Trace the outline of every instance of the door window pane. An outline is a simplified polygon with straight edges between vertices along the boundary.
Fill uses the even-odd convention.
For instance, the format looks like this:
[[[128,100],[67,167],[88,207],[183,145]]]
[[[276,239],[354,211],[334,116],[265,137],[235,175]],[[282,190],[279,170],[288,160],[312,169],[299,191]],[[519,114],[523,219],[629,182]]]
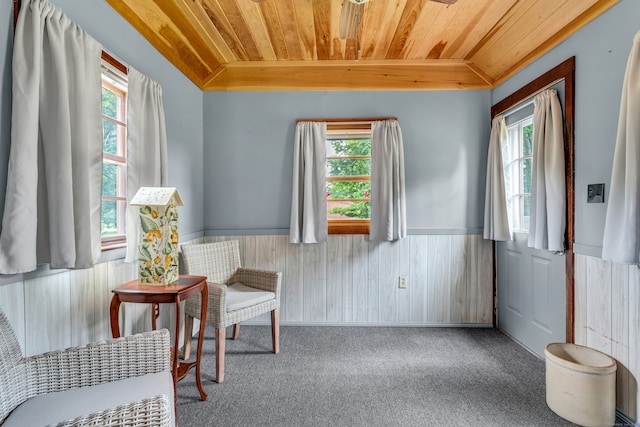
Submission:
[[[507,173],[509,174],[508,181],[510,184],[509,189],[511,197],[509,201],[510,205],[512,227],[514,231],[523,232],[528,232],[529,227],[530,209],[530,202],[532,186],[532,175],[533,163],[532,158],[533,148],[533,117],[528,117],[521,121],[510,125],[508,128],[508,141],[509,153]]]

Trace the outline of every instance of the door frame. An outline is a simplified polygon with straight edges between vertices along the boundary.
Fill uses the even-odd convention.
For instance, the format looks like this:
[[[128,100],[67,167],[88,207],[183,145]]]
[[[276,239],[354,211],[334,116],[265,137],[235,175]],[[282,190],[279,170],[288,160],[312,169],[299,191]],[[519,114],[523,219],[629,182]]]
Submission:
[[[491,119],[561,81],[565,83],[564,96],[564,126],[565,160],[566,190],[567,212],[565,238],[567,247],[566,252],[566,343],[574,343],[574,323],[575,319],[574,304],[574,254],[573,250],[574,234],[575,191],[574,174],[574,130],[575,108],[575,56],[573,56],[514,92],[492,106],[491,111]],[[494,301],[497,301],[497,259],[495,255],[495,241],[494,243]],[[496,312],[496,307],[494,307],[494,326],[498,325],[495,318]]]

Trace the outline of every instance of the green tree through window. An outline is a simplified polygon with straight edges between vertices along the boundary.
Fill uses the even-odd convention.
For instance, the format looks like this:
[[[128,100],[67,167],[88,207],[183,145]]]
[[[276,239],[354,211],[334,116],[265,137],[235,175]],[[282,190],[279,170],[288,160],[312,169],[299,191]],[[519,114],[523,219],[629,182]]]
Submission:
[[[370,219],[370,205],[371,189],[370,184],[371,162],[371,139],[337,139],[329,141],[331,154],[327,157],[327,173],[328,177],[327,188],[327,198],[331,206],[328,213],[352,219]]]
[[[105,200],[102,206],[102,236],[107,236],[116,234],[117,230],[117,218],[116,211],[117,209],[115,201]],[[117,125],[103,117],[103,152],[111,154],[117,154],[118,145],[117,136]],[[104,163],[103,168],[102,195],[107,196],[116,196],[117,180],[117,169],[114,164]],[[102,110],[104,116],[113,117],[117,117],[117,98],[115,94],[103,87],[102,90]]]
[[[533,135],[533,117],[528,117],[520,121],[512,124],[508,126],[508,150],[509,154],[507,158],[508,165],[507,169],[508,177],[507,184],[509,185],[511,218],[513,223],[511,225],[515,231],[522,232],[527,232],[529,228],[532,173]]]

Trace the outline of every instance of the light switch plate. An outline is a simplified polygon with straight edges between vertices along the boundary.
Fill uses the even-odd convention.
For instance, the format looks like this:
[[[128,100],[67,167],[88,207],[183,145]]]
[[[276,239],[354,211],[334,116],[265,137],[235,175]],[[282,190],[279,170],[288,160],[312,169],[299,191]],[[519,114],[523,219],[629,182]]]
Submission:
[[[604,203],[604,183],[599,184],[588,184],[587,203]]]

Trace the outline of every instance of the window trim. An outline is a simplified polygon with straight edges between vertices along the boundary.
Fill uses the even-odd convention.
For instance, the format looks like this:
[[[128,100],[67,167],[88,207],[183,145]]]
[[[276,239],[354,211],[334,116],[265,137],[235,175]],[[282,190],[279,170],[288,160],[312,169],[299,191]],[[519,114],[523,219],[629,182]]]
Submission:
[[[321,118],[297,119],[295,123],[304,122],[322,122],[327,123],[327,130],[333,130],[354,131],[371,129],[371,122],[391,120],[398,121],[397,117],[370,117],[368,118]],[[370,218],[369,220],[328,220],[328,234],[370,234]],[[348,223],[343,222],[348,221]]]
[[[336,219],[332,220],[328,220],[328,234],[370,234],[370,219],[363,219],[343,220]]]
[[[370,219],[327,219],[328,234],[370,234]],[[368,138],[358,137],[354,135],[351,139],[367,139],[371,140],[371,123],[354,123],[343,122],[339,123],[327,123],[327,131],[344,131],[346,137],[349,131],[368,131]],[[365,176],[344,176],[346,177],[330,176],[326,176],[326,182],[371,182],[371,175]],[[370,159],[371,156],[356,155],[354,156],[327,156],[325,161],[332,159]],[[367,201],[371,202],[371,198],[367,199],[348,199],[348,201]],[[340,201],[343,199],[326,199],[334,201]],[[331,138],[327,137],[327,141],[340,138]]]
[[[491,118],[534,96],[534,95],[557,82],[564,81],[564,129],[566,176],[567,208],[567,228],[566,235],[567,249],[565,253],[566,267],[566,343],[573,343],[575,338],[575,301],[574,258],[573,248],[574,238],[575,210],[575,184],[573,176],[575,169],[574,149],[575,95],[575,55],[566,60],[514,92],[492,106],[491,111]],[[494,296],[496,290],[495,273],[494,275]],[[495,309],[493,323],[497,324]]]
[[[126,153],[126,127],[127,123],[101,114],[102,119],[105,119],[119,126],[123,126],[125,133],[123,140],[119,140],[118,143],[123,145],[119,147],[119,152],[124,153],[121,156],[103,152],[103,165],[106,161],[122,165],[126,168],[127,164]],[[125,233],[101,238],[101,251],[103,252],[126,247],[126,231]],[[113,200],[117,202],[123,201],[126,203],[116,203],[116,208],[118,211],[118,219],[125,221],[126,216],[127,200],[125,192],[125,196],[118,195],[114,196],[107,196],[101,195],[101,200]],[[125,65],[103,50],[101,56],[102,61],[111,66],[118,72],[122,73],[124,76],[128,76],[128,70]],[[127,92],[121,88],[105,80],[102,76],[104,72],[101,75],[101,87],[106,87],[114,92],[119,92],[125,95],[122,102],[122,107],[125,111],[124,116],[126,120],[128,112],[126,110],[126,98]],[[126,173],[124,177],[119,177],[119,184],[126,186]]]

